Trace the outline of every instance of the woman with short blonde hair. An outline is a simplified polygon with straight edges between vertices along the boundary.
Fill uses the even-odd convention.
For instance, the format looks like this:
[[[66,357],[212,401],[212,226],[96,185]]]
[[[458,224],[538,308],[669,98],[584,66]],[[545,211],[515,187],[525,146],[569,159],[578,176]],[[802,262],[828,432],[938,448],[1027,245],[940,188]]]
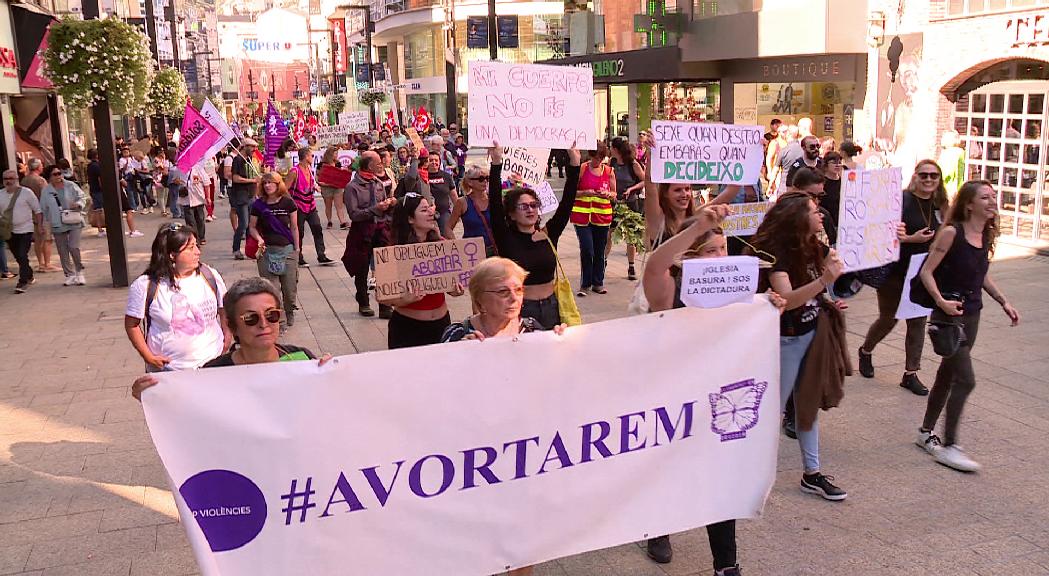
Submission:
[[[298,209],[285,186],[284,180],[278,173],[270,172],[259,177],[257,197],[250,206],[249,234],[257,240],[259,245],[257,259],[259,275],[271,281],[282,293],[282,308],[286,311],[281,321],[281,332],[294,324],[294,310],[297,291],[298,263],[300,244],[297,216]]]

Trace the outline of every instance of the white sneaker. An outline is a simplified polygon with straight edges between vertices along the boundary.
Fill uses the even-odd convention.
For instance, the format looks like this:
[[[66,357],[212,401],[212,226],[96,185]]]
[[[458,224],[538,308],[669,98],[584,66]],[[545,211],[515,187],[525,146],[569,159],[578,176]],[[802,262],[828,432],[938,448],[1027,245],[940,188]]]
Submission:
[[[936,461],[941,464],[960,471],[967,472],[975,472],[981,469],[980,464],[969,458],[959,446],[954,445],[944,446],[937,450],[934,456]]]
[[[76,285],[77,281],[77,274],[73,274],[75,275],[67,276],[65,281],[62,286],[72,286]]]
[[[86,285],[86,281],[83,272],[79,272],[74,276],[75,280],[75,284],[81,286]]]
[[[128,232],[128,236],[131,237],[140,237],[144,236],[144,234],[137,230],[132,231]]]
[[[935,455],[942,447],[940,438],[931,431],[927,432],[920,430],[915,442],[915,444],[922,448],[931,455]]]
[[[211,222],[215,219],[211,216],[206,216],[205,221],[207,222]]]
[[[98,237],[104,238],[105,236],[106,238],[106,231],[103,229],[99,229],[98,232]]]

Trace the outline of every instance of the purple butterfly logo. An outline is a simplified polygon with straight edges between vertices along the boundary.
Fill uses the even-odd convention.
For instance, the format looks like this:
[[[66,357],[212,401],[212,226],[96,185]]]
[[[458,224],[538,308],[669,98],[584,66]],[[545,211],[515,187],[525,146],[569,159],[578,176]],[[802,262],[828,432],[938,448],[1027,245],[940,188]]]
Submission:
[[[712,415],[711,430],[715,433],[720,435],[722,442],[745,438],[746,432],[755,426],[759,419],[759,411],[762,398],[767,388],[767,382],[755,382],[753,378],[721,387],[720,393],[713,393],[709,394]]]

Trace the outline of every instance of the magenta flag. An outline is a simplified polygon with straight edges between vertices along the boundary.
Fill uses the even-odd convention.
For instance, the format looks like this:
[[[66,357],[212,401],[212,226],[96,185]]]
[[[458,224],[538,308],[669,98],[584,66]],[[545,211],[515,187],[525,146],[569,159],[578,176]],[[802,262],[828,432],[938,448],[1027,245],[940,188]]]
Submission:
[[[179,169],[187,173],[191,170],[193,166],[200,162],[215,143],[222,138],[222,134],[187,101],[181,130],[181,134],[176,156],[176,164]]]
[[[289,131],[271,99],[268,103],[268,108],[264,127],[265,135],[265,141],[264,166],[269,167],[273,166],[275,155],[281,144],[285,139],[289,137]]]

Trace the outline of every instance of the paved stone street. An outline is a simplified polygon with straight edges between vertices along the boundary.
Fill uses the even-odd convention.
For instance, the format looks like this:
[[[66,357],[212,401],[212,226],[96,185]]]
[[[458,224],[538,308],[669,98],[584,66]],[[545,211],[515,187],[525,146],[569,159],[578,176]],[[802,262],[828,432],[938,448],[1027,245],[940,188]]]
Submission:
[[[801,470],[797,442],[783,438],[778,478],[762,519],[739,522],[740,562],[746,574],[951,574],[1049,574],[1049,306],[1044,298],[1049,260],[1003,246],[991,270],[1024,319],[1022,325],[1011,329],[995,305],[987,308],[974,354],[978,383],[960,427],[962,444],[986,468],[974,476],[940,467],[912,443],[926,402],[896,386],[903,368],[902,326],[875,352],[877,379],[849,378],[843,406],[821,416],[824,470],[849,491],[849,500],[835,504],[798,491]],[[152,445],[139,404],[130,397],[130,385],[143,366],[124,334],[122,322],[126,290],[110,288],[106,243],[86,231],[83,244],[89,287],[61,287],[61,273],[42,274],[27,295],[13,295],[14,280],[0,285],[0,574],[165,576],[197,573],[162,467]],[[336,355],[385,348],[385,321],[359,318],[352,295],[352,283],[341,266],[320,268],[307,238],[306,258],[315,264],[300,275],[300,319],[285,340]],[[639,546],[631,544],[547,563],[537,573],[562,576],[711,574],[705,530],[674,536],[675,561],[662,567],[649,561]],[[626,280],[626,259],[621,246],[610,257],[608,294],[579,300],[587,322],[623,316],[634,284]],[[234,262],[229,251],[228,207],[221,201],[209,229],[205,258],[230,282],[255,272],[255,262]],[[847,312],[853,351],[876,312],[872,289],[864,289]],[[145,267],[150,242],[161,219],[157,215],[137,217],[147,237],[128,240],[133,277]],[[576,237],[569,229],[560,244],[565,267],[574,278],[579,274]],[[938,361],[928,345],[921,377],[930,386]],[[341,255],[344,234],[328,232],[329,256]],[[468,313],[467,298],[454,301],[453,317]]]

